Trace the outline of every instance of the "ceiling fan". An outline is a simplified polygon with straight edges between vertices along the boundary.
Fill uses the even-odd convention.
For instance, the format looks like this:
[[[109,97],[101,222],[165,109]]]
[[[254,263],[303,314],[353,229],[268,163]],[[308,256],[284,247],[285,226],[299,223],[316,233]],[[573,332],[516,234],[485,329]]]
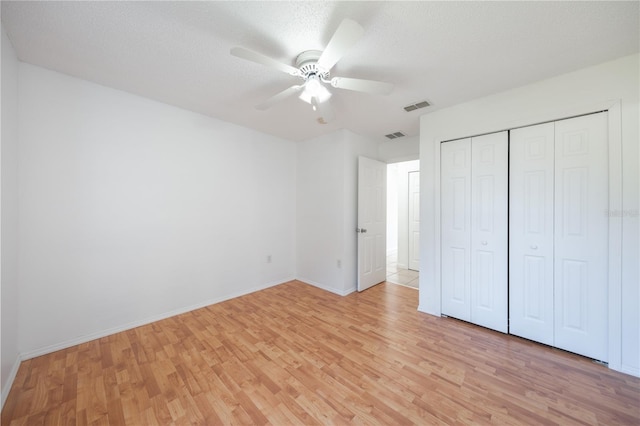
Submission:
[[[249,60],[279,70],[303,80],[302,84],[294,85],[256,105],[256,109],[265,110],[277,103],[295,94],[299,94],[300,99],[312,105],[314,111],[319,112],[318,123],[325,124],[334,118],[334,114],[328,102],[332,94],[325,85],[329,85],[336,88],[374,94],[387,95],[393,90],[393,85],[385,82],[343,77],[330,77],[330,70],[361,37],[364,33],[364,29],[356,22],[350,19],[346,19],[341,22],[324,51],[311,50],[300,53],[296,58],[295,67],[277,61],[266,56],[241,47],[233,47],[230,52],[234,56]]]

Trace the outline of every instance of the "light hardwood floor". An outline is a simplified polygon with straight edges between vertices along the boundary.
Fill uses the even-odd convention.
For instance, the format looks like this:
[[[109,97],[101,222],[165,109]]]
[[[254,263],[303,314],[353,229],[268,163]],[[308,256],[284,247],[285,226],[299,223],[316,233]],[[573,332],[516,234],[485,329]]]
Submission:
[[[2,413],[2,425],[25,424],[109,424],[113,425],[194,424],[262,424],[283,425],[344,424],[348,423],[396,425],[405,424],[640,424],[640,379],[615,372],[582,357],[451,319],[433,317],[416,311],[418,291],[398,285],[383,283],[362,293],[341,297],[296,281],[23,362]]]

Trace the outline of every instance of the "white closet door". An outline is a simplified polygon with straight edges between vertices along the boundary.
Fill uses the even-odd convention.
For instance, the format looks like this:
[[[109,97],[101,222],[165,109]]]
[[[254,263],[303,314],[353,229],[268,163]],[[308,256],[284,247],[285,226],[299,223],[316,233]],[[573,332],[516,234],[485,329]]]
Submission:
[[[607,311],[608,249],[608,174],[607,113],[600,113],[556,122],[555,129],[555,343],[557,347],[603,361],[608,359]]]
[[[471,198],[471,139],[464,139],[441,144],[441,298],[443,314],[464,320],[470,321],[470,270],[471,262],[470,258]]]
[[[471,145],[471,274],[470,282],[471,294],[471,321],[476,324],[506,333],[508,314],[507,285],[508,257],[507,250],[508,244],[508,132],[501,132],[472,138]]]
[[[554,247],[554,122],[511,130],[510,150],[509,269],[509,330],[512,334],[550,345],[554,345]]]

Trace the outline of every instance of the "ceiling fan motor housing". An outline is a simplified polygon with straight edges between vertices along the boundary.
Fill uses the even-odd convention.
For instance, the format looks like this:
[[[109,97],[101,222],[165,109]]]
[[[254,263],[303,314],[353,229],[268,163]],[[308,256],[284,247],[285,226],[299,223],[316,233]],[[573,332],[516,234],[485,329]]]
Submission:
[[[314,50],[310,50],[301,53],[297,56],[296,61],[296,67],[299,68],[301,74],[305,81],[311,76],[315,75],[322,80],[329,80],[329,71],[323,71],[318,68],[317,63],[322,53],[321,51]]]

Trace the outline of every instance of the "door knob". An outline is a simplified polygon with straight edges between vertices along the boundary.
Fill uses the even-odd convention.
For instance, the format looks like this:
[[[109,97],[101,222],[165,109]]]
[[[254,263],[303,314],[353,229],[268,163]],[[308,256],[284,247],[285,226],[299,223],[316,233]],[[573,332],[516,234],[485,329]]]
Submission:
[[[537,250],[538,246],[536,245],[531,245],[530,248],[534,250]]]
[[[363,228],[356,228],[356,232],[359,233],[366,233],[367,231],[367,229]]]
[[[487,245],[487,241],[481,241],[481,243],[484,247],[485,246]]]

